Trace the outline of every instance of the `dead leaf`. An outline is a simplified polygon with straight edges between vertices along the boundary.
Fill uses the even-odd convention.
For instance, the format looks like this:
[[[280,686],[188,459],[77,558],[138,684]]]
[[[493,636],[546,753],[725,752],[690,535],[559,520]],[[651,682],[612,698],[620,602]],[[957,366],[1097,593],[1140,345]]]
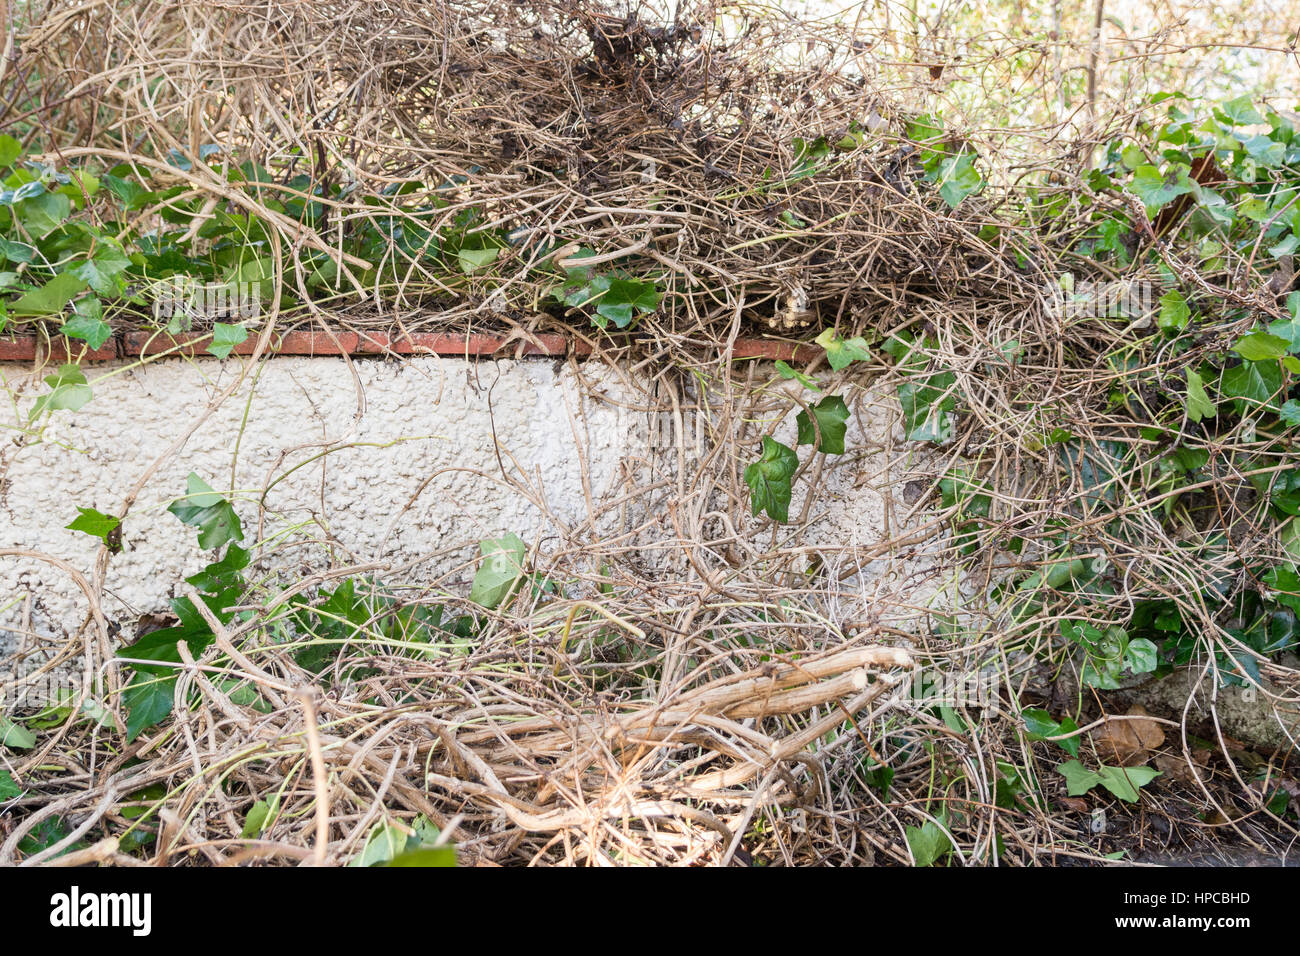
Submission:
[[[1154,759],[1155,766],[1165,775],[1166,779],[1188,785],[1194,785],[1196,781],[1196,775],[1193,769],[1181,755],[1171,754],[1159,754]]]
[[[1088,801],[1082,797],[1068,797],[1059,797],[1059,802],[1066,808],[1078,813],[1085,813],[1089,812],[1090,806]]]
[[[1131,766],[1145,762],[1149,753],[1164,744],[1165,736],[1161,727],[1141,705],[1133,705],[1123,719],[1108,718],[1106,723],[1092,731],[1093,742],[1101,759],[1108,763],[1113,761],[1122,766]]]
[[[1231,806],[1225,806],[1221,809],[1216,808],[1207,812],[1203,821],[1210,826],[1226,826],[1239,819],[1245,815],[1238,809]]]

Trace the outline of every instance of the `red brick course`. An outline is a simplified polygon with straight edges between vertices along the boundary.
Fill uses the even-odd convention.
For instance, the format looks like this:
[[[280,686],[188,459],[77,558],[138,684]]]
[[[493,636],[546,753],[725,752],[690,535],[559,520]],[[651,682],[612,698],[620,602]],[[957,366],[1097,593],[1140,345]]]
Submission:
[[[556,333],[542,333],[523,338],[494,333],[443,333],[421,332],[404,334],[376,331],[360,332],[293,331],[274,336],[269,349],[272,354],[304,356],[364,356],[428,354],[469,357],[516,356],[588,356],[594,351],[591,341]],[[209,335],[201,334],[172,336],[165,333],[130,332],[109,341],[97,350],[89,350],[84,343],[56,337],[48,342],[33,335],[0,335],[0,361],[28,362],[41,358],[53,364],[77,360],[104,360],[166,354],[193,357],[205,357]],[[813,346],[762,338],[739,338],[732,344],[732,359],[808,361],[822,351]],[[256,347],[256,335],[232,349],[235,355],[251,355]]]

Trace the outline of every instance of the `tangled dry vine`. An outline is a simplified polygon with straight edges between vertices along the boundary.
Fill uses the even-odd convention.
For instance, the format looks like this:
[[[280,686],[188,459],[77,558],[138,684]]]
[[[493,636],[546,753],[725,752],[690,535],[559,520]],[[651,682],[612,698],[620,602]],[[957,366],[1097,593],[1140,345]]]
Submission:
[[[181,328],[156,323],[156,290],[178,274],[257,285],[266,309],[241,374],[203,414],[235,394],[288,330],[509,330],[512,345],[557,330],[594,346],[592,363],[567,362],[583,381],[611,376],[642,397],[635,412],[668,420],[670,439],[580,526],[556,516],[526,470],[503,456],[491,481],[533,503],[555,533],[519,552],[509,586],[489,605],[462,594],[475,565],[451,547],[435,581],[413,584],[398,566],[338,564],[293,580],[278,561],[292,549],[269,527],[213,564],[183,598],[205,640],[173,640],[163,720],[133,726],[126,685],[158,660],[118,649],[102,591],[115,548],[106,531],[93,569],[62,568],[86,594],[86,623],[43,673],[79,658],[96,677],[102,720],[71,714],[12,765],[26,789],[9,803],[0,863],[349,861],[381,839],[454,844],[463,862],[918,862],[923,850],[964,862],[1096,859],[1084,817],[1054,813],[1047,760],[1110,716],[1169,634],[1167,667],[1195,665],[1207,689],[1235,679],[1272,702],[1283,740],[1249,781],[1237,769],[1210,705],[1162,719],[1177,731],[1183,790],[1147,799],[1214,809],[1235,837],[1262,848],[1294,838],[1271,781],[1290,778],[1298,678],[1293,659],[1295,538],[1288,530],[1292,440],[1285,430],[1287,334],[1290,254],[1263,255],[1293,212],[1275,200],[1296,162],[1284,133],[1235,147],[1278,185],[1249,216],[1253,239],[1214,247],[1180,229],[1213,206],[1204,192],[1241,184],[1210,162],[1170,172],[1154,152],[1110,156],[1108,145],[1151,132],[1157,102],[1099,114],[1090,85],[1088,123],[1046,132],[1031,162],[993,172],[990,132],[947,129],[897,79],[862,20],[802,20],[750,5],[676,4],[674,15],[591,0],[47,3],[3,58],[0,115],[49,187],[95,227],[54,250],[91,268],[54,308],[14,306],[14,331],[87,340],[51,318],[69,309],[105,333],[228,335],[227,314],[192,310]],[[888,533],[878,543],[810,538],[818,496],[845,464],[826,457],[849,416],[872,421],[893,401],[878,438]],[[914,668],[999,676],[1002,697],[980,718],[920,703],[907,689]],[[761,519],[745,464],[800,410],[816,456],[765,461],[785,495]],[[797,339],[813,327],[824,352],[798,370],[731,361],[742,333]],[[1218,735],[1241,809],[1208,782],[1198,739]],[[1113,304],[1161,294],[1135,311],[1063,308],[1085,286]],[[1208,413],[1194,391],[1236,346]],[[1265,645],[1256,642],[1244,596],[1266,603]],[[1078,722],[1026,723],[1073,697]],[[68,825],[36,849],[20,848],[54,819]],[[112,518],[127,522],[153,461]],[[67,397],[86,382],[62,370],[50,387]],[[200,415],[178,431],[169,459],[205,421]],[[838,407],[806,398],[809,389],[849,395]],[[20,243],[35,254],[59,224]]]

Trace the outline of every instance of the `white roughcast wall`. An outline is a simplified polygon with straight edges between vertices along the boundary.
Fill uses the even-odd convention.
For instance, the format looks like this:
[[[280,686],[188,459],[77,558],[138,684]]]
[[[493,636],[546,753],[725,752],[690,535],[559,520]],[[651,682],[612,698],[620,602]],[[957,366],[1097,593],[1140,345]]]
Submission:
[[[594,508],[676,468],[677,454],[651,445],[649,415],[631,409],[646,399],[620,375],[592,361],[575,370],[556,360],[480,361],[427,356],[405,360],[280,357],[265,363],[170,456],[164,454],[241,371],[238,362],[168,360],[87,368],[95,398],[79,412],[55,411],[38,440],[9,441],[0,452],[0,548],[21,548],[62,559],[86,576],[92,572],[97,540],[65,529],[81,505],[119,514],[126,495],[159,459],[123,525],[123,551],[110,561],[103,611],[128,630],[139,615],[164,610],[180,581],[212,558],[198,549],[195,532],[166,511],[194,471],[218,491],[231,491],[250,541],[257,531],[261,490],[276,482],[263,501],[265,534],[292,528],[318,545],[286,559],[304,567],[384,563],[408,580],[447,580],[448,569],[461,568],[468,583],[479,540],[511,531],[545,550],[559,523],[579,529]],[[826,477],[803,542],[870,547],[885,534],[885,478],[907,480],[906,456],[894,446],[897,406],[885,399],[850,420],[849,450]],[[86,615],[88,603],[67,572],[35,557],[0,557],[0,655],[14,650],[15,640],[72,635]],[[4,388],[17,398],[9,413],[12,434],[22,436],[32,399],[48,389],[29,366],[0,365]],[[614,508],[584,532],[596,538],[633,519]],[[500,480],[503,466],[543,498],[551,518],[520,492]],[[901,583],[888,574],[861,587],[893,590]],[[777,434],[793,445],[793,412]],[[792,515],[803,505],[797,492]]]

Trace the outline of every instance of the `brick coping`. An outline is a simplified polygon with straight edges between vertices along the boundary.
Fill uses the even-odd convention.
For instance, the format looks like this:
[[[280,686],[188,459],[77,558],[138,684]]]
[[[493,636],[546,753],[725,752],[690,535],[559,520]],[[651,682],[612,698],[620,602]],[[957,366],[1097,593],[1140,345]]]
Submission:
[[[268,355],[329,357],[345,355],[363,357],[429,355],[474,358],[529,356],[587,358],[595,351],[591,342],[574,336],[552,333],[535,334],[526,339],[495,333],[444,333],[422,332],[399,334],[376,331],[357,332],[293,331],[273,336]],[[152,332],[128,332],[106,341],[99,349],[90,349],[85,343],[57,336],[48,341],[33,334],[0,336],[0,361],[99,361],[146,357],[214,358],[205,351],[211,334],[178,335]],[[733,359],[755,359],[807,362],[822,352],[814,346],[769,338],[746,337],[735,340],[731,354]],[[252,355],[257,341],[252,333],[246,341],[232,349],[234,355]]]

